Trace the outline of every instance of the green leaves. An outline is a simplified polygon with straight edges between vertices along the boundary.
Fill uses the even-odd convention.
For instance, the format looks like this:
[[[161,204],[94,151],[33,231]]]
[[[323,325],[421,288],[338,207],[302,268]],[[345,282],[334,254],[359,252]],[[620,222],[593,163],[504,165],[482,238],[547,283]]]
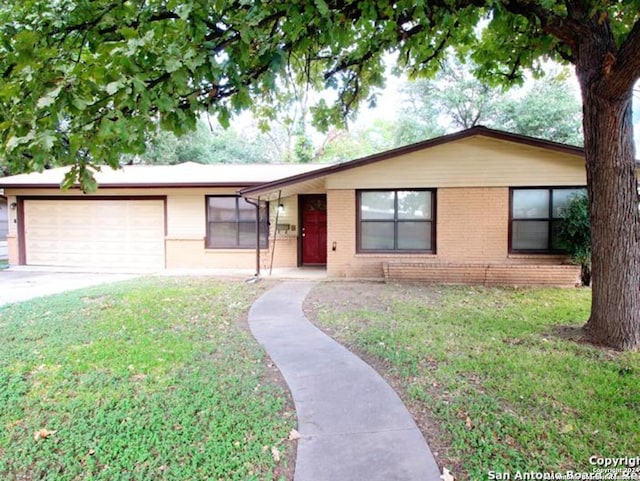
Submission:
[[[98,186],[92,171],[87,163],[81,162],[72,166],[72,168],[66,173],[60,187],[65,190],[75,187],[77,181],[84,193],[91,193],[97,190]]]
[[[31,54],[34,50],[38,41],[38,35],[36,32],[29,30],[22,30],[16,34],[14,40],[12,44],[18,54]]]
[[[314,2],[317,8],[319,13],[323,16],[327,16],[330,12],[328,4],[323,0],[314,0]]]
[[[579,146],[583,145],[582,120],[582,107],[577,92],[573,91],[570,84],[561,78],[562,72],[559,78],[555,78],[551,75],[531,83],[528,90],[519,98],[506,98],[502,103],[495,120],[495,125],[509,131],[562,143]]]
[[[48,107],[53,104],[62,90],[62,86],[57,86],[52,90],[46,93],[43,97],[39,98],[37,102],[36,107],[40,109]]]
[[[562,217],[562,221],[557,224],[557,233],[558,239],[569,254],[574,263],[582,266],[582,278],[585,285],[589,285],[590,279],[591,255],[591,235],[589,209],[589,202],[586,195],[576,195],[571,200]]]
[[[105,90],[108,95],[114,95],[121,88],[123,84],[122,79],[117,81],[110,82],[105,86]]]
[[[47,163],[81,163],[86,151],[91,163],[118,166],[120,153],[145,149],[145,134],[158,126],[179,133],[194,127],[198,114],[206,110],[226,126],[234,113],[257,106],[268,117],[277,110],[278,89],[304,84],[315,91],[333,90],[329,100],[311,107],[318,126],[340,125],[364,101],[372,102],[375,89],[383,85],[389,53],[397,54],[397,68],[415,76],[434,75],[449,46],[462,55],[470,51],[477,66],[476,75],[493,84],[521,82],[524,68],[540,69],[540,58],[555,57],[570,50],[560,39],[542,30],[544,16],[561,18],[567,14],[562,0],[540,0],[518,14],[512,13],[520,0],[487,2],[482,8],[465,0],[434,4],[430,2],[369,0],[336,4],[323,0],[264,2],[217,0],[108,2],[100,0],[85,2],[30,0],[0,7],[0,76],[0,154],[17,170],[40,169]],[[619,44],[637,19],[638,0],[628,0],[609,7],[607,18]],[[83,148],[69,149],[71,135]],[[54,132],[52,136],[40,137],[41,132]],[[107,127],[105,119],[116,124]]]

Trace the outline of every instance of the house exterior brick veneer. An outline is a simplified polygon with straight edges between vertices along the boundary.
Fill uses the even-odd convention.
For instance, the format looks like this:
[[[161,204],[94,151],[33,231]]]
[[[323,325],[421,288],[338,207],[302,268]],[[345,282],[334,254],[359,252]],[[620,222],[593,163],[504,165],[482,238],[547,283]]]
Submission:
[[[8,248],[10,265],[33,264],[34,259],[46,265],[76,265],[143,260],[146,254],[138,236],[146,234],[128,217],[141,215],[153,204],[154,214],[140,221],[159,223],[148,243],[154,248],[152,268],[176,268],[254,269],[256,265],[255,232],[247,222],[248,204],[269,202],[269,242],[259,250],[261,270],[273,268],[325,264],[328,278],[358,278],[497,285],[576,285],[580,271],[552,246],[552,200],[546,220],[544,208],[518,206],[517,218],[514,213],[514,192],[519,203],[531,193],[552,198],[556,190],[568,192],[587,184],[583,153],[580,148],[479,127],[469,130],[344,163],[332,165],[230,165],[126,166],[120,171],[98,173],[99,191],[86,196],[77,189],[62,191],[57,187],[64,174],[64,168],[0,179],[8,203],[18,206],[9,212]],[[543,248],[522,248],[522,236],[548,236]],[[219,196],[239,199],[234,212],[222,211],[224,203],[207,200]],[[110,218],[92,219],[88,209],[98,206],[97,212],[110,212]],[[404,198],[420,199],[421,207],[399,206]],[[114,207],[119,201],[130,201],[120,216]],[[237,245],[221,248],[213,246],[233,243],[237,233]],[[86,220],[75,223],[71,211]],[[209,237],[223,235],[218,245]],[[126,254],[127,249],[137,249],[138,254]],[[515,230],[519,243],[513,242]]]

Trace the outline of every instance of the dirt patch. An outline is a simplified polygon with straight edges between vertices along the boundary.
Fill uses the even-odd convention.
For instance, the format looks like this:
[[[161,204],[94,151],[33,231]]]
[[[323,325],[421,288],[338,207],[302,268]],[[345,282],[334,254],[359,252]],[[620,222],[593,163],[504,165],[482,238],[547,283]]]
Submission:
[[[405,284],[395,283],[387,284],[379,282],[339,282],[324,282],[316,286],[304,300],[303,311],[315,314],[324,309],[339,310],[345,312],[352,312],[362,310],[368,310],[383,313],[391,311],[394,303],[416,301],[431,306],[439,304],[442,292],[435,287],[409,283]]]
[[[575,342],[588,342],[588,339],[584,330],[582,327],[567,325],[569,326],[556,326],[551,333],[552,336],[556,336],[562,339],[569,340]]]
[[[618,359],[622,351],[593,341],[590,337],[588,331],[584,326],[565,325],[561,326],[557,326],[550,331],[543,334],[543,337],[547,338],[551,338],[555,337],[563,340],[567,340],[579,344],[586,344],[599,350],[604,359],[610,360],[614,360]]]
[[[389,365],[383,361],[363,352],[343,337],[341,333],[320,324],[319,313],[327,309],[351,312],[365,309],[382,313],[390,311],[394,302],[417,301],[430,305],[438,305],[442,295],[437,286],[428,286],[417,284],[388,284],[368,282],[324,282],[315,287],[308,295],[303,305],[304,312],[308,319],[328,335],[335,339],[357,355],[370,365],[386,380],[402,399],[428,443],[440,468],[445,467],[454,474],[465,472],[462,462],[452,454],[452,440],[448,433],[440,430],[439,425],[434,419],[429,409],[425,404],[414,400],[407,393],[406,382],[399,376],[393,373]],[[437,389],[434,385],[433,392],[428,394],[436,395]]]

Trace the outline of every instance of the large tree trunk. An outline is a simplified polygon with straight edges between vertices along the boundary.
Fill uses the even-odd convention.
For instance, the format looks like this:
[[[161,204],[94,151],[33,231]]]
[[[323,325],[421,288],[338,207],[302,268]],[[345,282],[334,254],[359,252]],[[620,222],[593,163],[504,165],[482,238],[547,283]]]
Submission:
[[[581,83],[584,115],[584,131],[587,178],[592,236],[592,303],[591,316],[585,328],[592,341],[619,349],[637,349],[640,345],[640,229],[636,172],[631,109],[632,89],[625,92],[612,92],[606,77],[608,59],[601,49],[592,49],[578,61],[576,70]]]

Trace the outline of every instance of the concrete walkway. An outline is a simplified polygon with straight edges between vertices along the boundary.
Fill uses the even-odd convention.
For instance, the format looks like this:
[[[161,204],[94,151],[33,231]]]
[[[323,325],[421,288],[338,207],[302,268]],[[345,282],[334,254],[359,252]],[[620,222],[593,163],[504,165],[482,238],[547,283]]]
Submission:
[[[282,373],[291,391],[296,407],[300,435],[294,481],[440,481],[439,469],[421,433],[400,399],[387,383],[367,364],[317,329],[305,318],[301,306],[304,299],[314,284],[309,282],[285,282],[270,290],[255,302],[249,313],[249,323],[254,336],[265,348]]]
[[[0,306],[11,303],[24,301],[36,298],[97,285],[127,280],[137,276],[132,274],[98,273],[44,272],[29,270],[0,270]]]

